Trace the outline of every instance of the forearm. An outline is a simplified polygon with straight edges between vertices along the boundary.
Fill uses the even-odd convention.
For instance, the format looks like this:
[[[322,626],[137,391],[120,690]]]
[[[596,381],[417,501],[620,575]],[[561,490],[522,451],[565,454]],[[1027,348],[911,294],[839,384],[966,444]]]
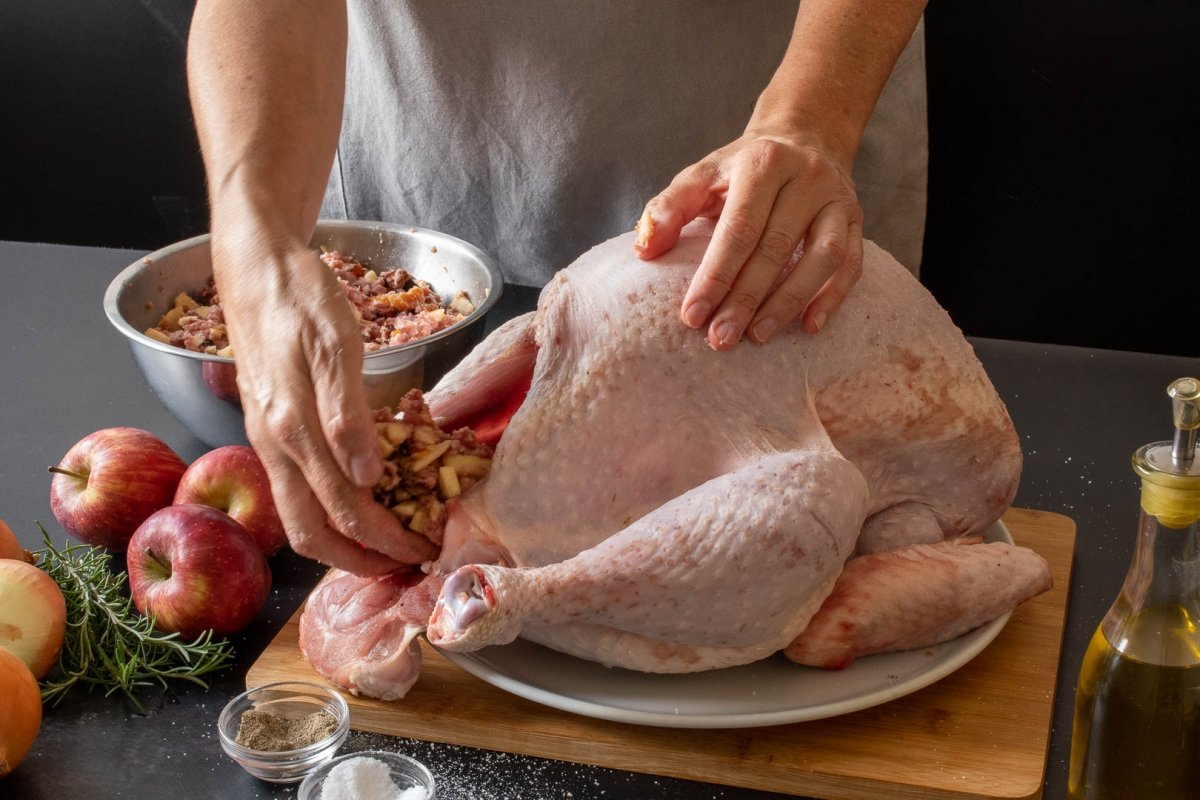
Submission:
[[[316,220],[335,151],[340,127],[345,77],[346,27],[344,0],[200,0],[192,22],[188,51],[189,89],[206,170],[215,243],[251,235],[272,237],[274,246],[306,242]]]
[[[925,7],[925,0],[802,0],[788,49],[774,76],[758,100],[747,133],[774,134],[781,130],[803,131],[849,171],[866,123],[899,55],[909,41]]]
[[[207,175],[212,218],[212,265],[237,362],[237,377],[247,436],[267,470],[278,511],[295,552],[362,575],[378,575],[398,568],[396,543],[407,538],[400,520],[372,500],[371,490],[382,474],[375,427],[364,390],[361,332],[342,286],[309,245],[338,140],[345,82],[346,12],[344,0],[200,0],[192,23],[188,59],[189,84]]]

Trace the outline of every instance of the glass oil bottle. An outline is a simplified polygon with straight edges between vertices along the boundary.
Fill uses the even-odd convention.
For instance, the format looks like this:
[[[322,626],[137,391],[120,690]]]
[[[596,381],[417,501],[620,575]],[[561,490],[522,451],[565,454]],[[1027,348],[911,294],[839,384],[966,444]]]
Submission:
[[[1200,380],[1182,377],[1167,389],[1172,401],[1175,430],[1174,440],[1145,445],[1133,455],[1133,468],[1142,481],[1140,520],[1134,554],[1120,594],[1098,627],[1084,655],[1077,687],[1068,784],[1068,800],[1200,800],[1200,527],[1200,457],[1196,455],[1197,433],[1200,428]]]

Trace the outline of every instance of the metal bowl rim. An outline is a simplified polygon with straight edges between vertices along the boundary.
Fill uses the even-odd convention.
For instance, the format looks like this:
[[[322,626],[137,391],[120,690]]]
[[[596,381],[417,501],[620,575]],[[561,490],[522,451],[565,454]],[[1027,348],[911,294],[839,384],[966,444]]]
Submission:
[[[454,335],[461,329],[475,323],[498,302],[503,289],[503,278],[499,267],[489,255],[471,243],[448,234],[417,226],[372,221],[323,219],[317,222],[317,228],[344,228],[358,230],[379,230],[409,235],[418,234],[452,244],[478,259],[487,271],[492,283],[486,296],[464,320],[450,327],[402,345],[390,346],[362,354],[365,362],[375,358],[393,356],[398,352],[427,346]],[[103,300],[105,314],[116,329],[133,342],[161,352],[198,360],[232,364],[236,363],[235,358],[198,352],[160,342],[133,327],[119,311],[118,302],[126,285],[159,260],[196,247],[211,240],[211,234],[206,233],[173,243],[139,258],[117,274],[106,289]]]

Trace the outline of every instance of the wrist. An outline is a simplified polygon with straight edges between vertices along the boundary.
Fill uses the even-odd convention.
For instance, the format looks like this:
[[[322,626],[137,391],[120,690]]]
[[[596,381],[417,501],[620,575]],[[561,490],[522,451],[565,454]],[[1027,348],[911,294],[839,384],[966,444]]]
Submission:
[[[852,170],[854,159],[866,122],[860,121],[846,110],[837,108],[810,95],[796,86],[783,91],[776,87],[769,87],[760,97],[744,133],[749,138],[772,138],[785,140],[798,146],[814,148],[837,163],[848,175]]]
[[[911,39],[926,0],[806,0],[800,5],[792,38],[782,61],[756,103],[747,132],[768,131],[802,141],[817,148],[850,172],[862,136],[876,102],[900,54]]]
[[[314,293],[321,284],[320,279],[328,270],[322,268],[316,253],[309,245],[312,230],[301,229],[294,221],[281,217],[272,207],[239,201],[214,206],[211,239],[211,252],[213,275],[224,304],[237,316],[242,307],[254,308],[274,297],[291,302],[295,300],[295,285],[298,280],[306,283]]]

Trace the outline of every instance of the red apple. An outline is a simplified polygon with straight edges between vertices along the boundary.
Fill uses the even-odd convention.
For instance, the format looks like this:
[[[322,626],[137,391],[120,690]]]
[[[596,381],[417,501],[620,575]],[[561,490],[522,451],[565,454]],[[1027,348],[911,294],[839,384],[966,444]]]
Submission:
[[[236,380],[236,365],[220,362],[204,361],[202,365],[202,377],[207,387],[214,396],[240,407],[240,393]]]
[[[84,542],[117,551],[124,550],[134,531],[154,511],[171,504],[178,483],[187,465],[169,446],[147,431],[130,427],[114,427],[97,431],[83,438],[69,450],[57,467],[49,468],[54,474],[51,485],[50,502],[54,516],[66,531]]]
[[[126,558],[131,596],[137,609],[145,615],[154,615],[157,629],[167,632],[179,632],[184,639],[193,639],[210,628],[217,637],[236,632],[246,627],[265,603],[271,583],[271,573],[265,557],[241,524],[222,511],[201,504],[180,504],[160,509],[144,521],[130,540]]]
[[[225,512],[241,523],[267,557],[274,555],[287,541],[283,524],[276,510],[267,473],[256,453],[250,446],[232,445],[214,449],[195,460],[187,469],[181,479],[174,495],[174,504],[195,503],[211,506]]]

